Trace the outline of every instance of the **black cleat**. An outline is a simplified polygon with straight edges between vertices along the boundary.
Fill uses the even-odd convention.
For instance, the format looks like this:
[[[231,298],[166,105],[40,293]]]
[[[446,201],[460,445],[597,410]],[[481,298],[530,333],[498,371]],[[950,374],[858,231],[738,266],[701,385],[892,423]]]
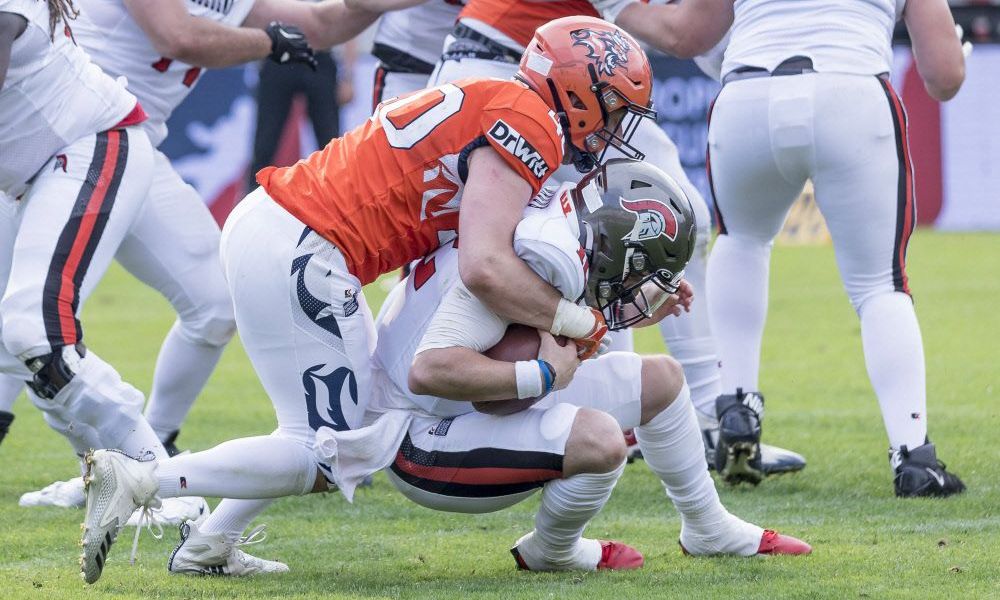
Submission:
[[[716,401],[716,409],[719,426],[719,434],[715,457],[715,468],[725,482],[731,484],[746,482],[756,485],[764,478],[760,448],[761,428],[761,418],[763,411],[763,396],[756,392],[746,393],[738,387],[736,395],[720,395]]]
[[[179,434],[179,430],[172,431],[163,442],[164,447],[169,457],[174,457],[182,452],[175,444],[177,438]]]
[[[966,488],[965,484],[955,475],[947,471],[945,464],[937,459],[935,445],[928,441],[923,445],[911,450],[904,445],[900,447],[896,460],[901,461],[895,468],[894,486],[896,497],[924,497],[929,496],[944,497],[963,492]],[[890,460],[894,459],[891,453]]]
[[[7,411],[0,411],[0,442],[2,442],[9,430],[10,426],[14,420],[16,416],[12,413]]]

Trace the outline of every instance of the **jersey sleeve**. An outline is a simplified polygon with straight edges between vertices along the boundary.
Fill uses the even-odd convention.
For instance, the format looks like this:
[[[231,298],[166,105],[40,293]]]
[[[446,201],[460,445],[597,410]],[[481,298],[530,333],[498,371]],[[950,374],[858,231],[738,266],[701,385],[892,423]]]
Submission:
[[[534,92],[524,89],[516,95],[501,93],[485,107],[481,117],[481,124],[484,138],[517,173],[532,186],[532,194],[536,194],[551,174],[562,162],[564,145],[562,128],[555,115]]]
[[[576,256],[572,256],[561,246],[547,242],[543,239],[526,238],[524,239],[515,239],[514,246],[515,251],[537,275],[557,289],[564,298],[575,303],[583,294],[585,282],[581,259]]]
[[[503,337],[508,325],[506,321],[491,311],[463,285],[461,281],[457,281],[442,300],[416,351],[416,355],[426,350],[440,348],[465,347],[482,353],[496,344]]]

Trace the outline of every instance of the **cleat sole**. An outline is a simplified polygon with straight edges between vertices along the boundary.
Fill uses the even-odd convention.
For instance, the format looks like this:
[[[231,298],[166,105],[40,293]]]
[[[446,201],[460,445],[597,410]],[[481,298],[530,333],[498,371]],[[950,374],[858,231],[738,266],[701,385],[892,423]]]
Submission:
[[[760,468],[754,466],[752,462],[758,458],[759,448],[753,441],[741,441],[732,443],[726,447],[726,463],[720,474],[723,480],[728,484],[735,485],[745,482],[757,486],[764,478],[764,474]]]

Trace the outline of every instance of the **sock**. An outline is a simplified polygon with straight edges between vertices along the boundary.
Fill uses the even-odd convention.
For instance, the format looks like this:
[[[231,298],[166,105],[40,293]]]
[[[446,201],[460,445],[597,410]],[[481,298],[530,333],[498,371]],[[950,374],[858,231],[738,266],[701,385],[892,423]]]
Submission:
[[[108,445],[107,447],[117,448],[131,456],[140,458],[150,453],[158,460],[167,459],[169,456],[158,436],[143,417],[139,415],[131,430],[115,445]]]
[[[536,516],[532,548],[529,556],[524,557],[529,567],[540,568],[557,566],[591,569],[595,568],[600,559],[601,553],[600,545],[594,540],[582,540],[581,536],[588,522],[597,515],[609,498],[617,481],[624,469],[624,463],[609,473],[595,474],[587,473],[548,482],[543,489],[541,506]]]
[[[256,499],[275,498],[309,493],[314,485],[317,468],[312,450],[299,442],[277,436],[259,436],[232,440],[205,451],[173,457],[159,462],[157,470],[161,497],[192,496],[210,496],[243,499]]]
[[[728,394],[735,393],[737,386],[747,391],[757,391],[761,343],[767,313],[769,264],[771,245],[721,234],[715,242],[708,262],[707,289],[708,312],[721,364],[721,391]]]
[[[693,554],[712,554],[727,553],[745,555],[756,554],[764,529],[744,522],[730,514],[722,505],[713,481],[706,468],[704,442],[686,384],[674,401],[667,408],[644,425],[635,428],[635,434],[647,465],[661,479],[668,495],[682,517],[682,541],[686,549]]]
[[[231,541],[236,541],[256,517],[261,514],[275,499],[263,499],[251,500],[226,498],[216,508],[199,526],[201,533],[212,534],[222,533]]]
[[[12,376],[4,374],[0,374],[0,411],[8,412],[12,412],[13,406],[21,391],[25,386],[24,382]]]
[[[162,441],[178,429],[219,361],[225,346],[214,346],[190,340],[184,334],[178,321],[171,329],[163,343],[156,363],[152,389],[145,412],[147,419]]]
[[[926,408],[926,375],[921,335],[911,298],[902,292],[874,296],[864,301],[859,310],[865,361],[870,380],[877,396],[891,447],[897,449],[904,444],[911,449],[924,445],[927,433]]]

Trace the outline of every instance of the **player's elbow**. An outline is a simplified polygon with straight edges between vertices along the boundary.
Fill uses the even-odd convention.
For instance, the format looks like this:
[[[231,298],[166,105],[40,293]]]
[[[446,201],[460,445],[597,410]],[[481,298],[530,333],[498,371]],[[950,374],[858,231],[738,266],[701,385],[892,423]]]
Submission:
[[[411,393],[419,395],[434,395],[439,388],[442,374],[446,365],[440,360],[439,353],[433,349],[418,353],[415,357],[408,374],[408,385]]]
[[[159,36],[149,36],[152,42],[155,50],[162,56],[166,57],[190,64],[196,64],[197,41],[196,37],[183,28],[172,29]]]
[[[931,97],[942,102],[952,99],[958,92],[964,82],[965,76],[964,60],[939,71],[923,77],[926,89]]]
[[[503,289],[502,277],[499,276],[499,259],[494,255],[486,255],[462,261],[460,255],[459,268],[459,273],[463,283],[471,293],[481,300],[487,300]]]

